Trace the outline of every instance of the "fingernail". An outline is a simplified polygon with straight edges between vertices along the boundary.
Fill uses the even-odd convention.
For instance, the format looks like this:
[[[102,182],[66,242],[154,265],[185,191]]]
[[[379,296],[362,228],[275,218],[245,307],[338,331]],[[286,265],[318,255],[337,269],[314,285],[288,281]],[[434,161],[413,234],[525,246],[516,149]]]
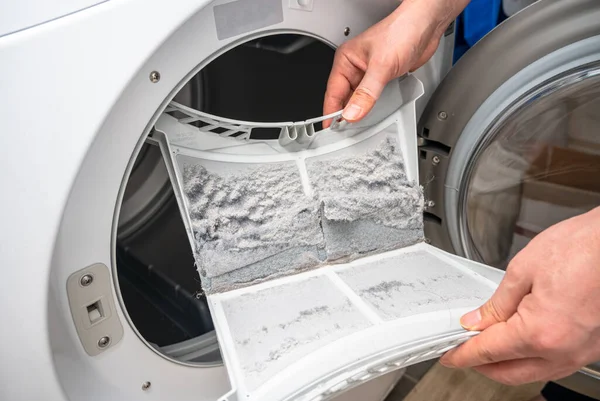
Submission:
[[[443,366],[449,368],[454,368],[455,366],[451,363],[448,361],[448,357],[446,355],[449,355],[447,354],[441,358],[440,357],[439,363]]]
[[[360,115],[362,112],[362,108],[355,104],[352,104],[347,107],[343,110],[342,116],[345,120],[352,121],[358,119]]]
[[[463,327],[468,330],[471,330],[478,326],[482,319],[480,310],[478,309],[468,313],[461,317],[460,322]]]

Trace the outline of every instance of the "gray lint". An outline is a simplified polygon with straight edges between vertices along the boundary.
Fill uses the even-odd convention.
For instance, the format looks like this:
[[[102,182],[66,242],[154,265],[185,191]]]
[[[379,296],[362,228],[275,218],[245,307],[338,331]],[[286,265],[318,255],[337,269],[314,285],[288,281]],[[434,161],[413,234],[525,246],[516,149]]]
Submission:
[[[423,238],[423,223],[422,219],[423,197],[418,185],[407,180],[402,155],[394,137],[387,136],[362,154],[353,154],[332,158],[316,158],[306,162],[309,180],[315,195],[309,197],[304,194],[297,166],[293,162],[271,164],[237,165],[237,171],[229,171],[232,163],[199,161],[183,163],[184,191],[187,197],[196,247],[195,253],[204,288],[209,293],[223,291],[265,280],[314,268],[329,262],[344,261],[365,255],[414,244]]]
[[[319,248],[324,249],[323,237],[319,226],[318,203],[313,199],[304,196],[296,164],[281,163],[277,164],[250,165],[245,170],[227,174],[210,171],[200,164],[184,164],[184,191],[188,199],[193,232],[196,243],[196,256],[205,289],[212,292],[230,288],[235,285],[315,267],[319,262]]]
[[[329,260],[346,259],[378,251],[408,246],[420,241],[423,237],[423,196],[419,186],[407,179],[404,163],[400,149],[394,137],[388,136],[375,148],[359,156],[348,156],[332,159],[307,163],[308,172],[311,182],[322,204],[322,223],[326,246]]]
[[[233,341],[238,360],[248,388],[255,389],[286,368],[303,357],[339,339],[369,327],[371,323],[347,297],[339,291],[328,277],[320,276],[268,288],[252,293],[228,299],[223,302],[223,309]]]
[[[396,257],[376,261],[364,265],[352,266],[338,273],[339,277],[386,321],[409,316],[468,307],[481,304],[493,294],[493,287],[482,284],[476,275],[465,273],[430,253],[422,251],[402,253]]]

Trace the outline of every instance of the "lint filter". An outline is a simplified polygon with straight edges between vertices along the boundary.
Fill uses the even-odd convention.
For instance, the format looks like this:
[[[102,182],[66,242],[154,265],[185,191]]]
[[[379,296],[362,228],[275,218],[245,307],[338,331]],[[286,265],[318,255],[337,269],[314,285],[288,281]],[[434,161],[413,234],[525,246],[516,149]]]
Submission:
[[[465,331],[458,323],[461,315],[482,305],[492,294],[503,276],[503,272],[439,250],[424,241],[423,215],[424,200],[418,177],[415,101],[423,94],[423,85],[416,77],[409,75],[389,83],[373,111],[363,121],[353,124],[341,122],[341,112],[301,122],[259,123],[220,118],[172,101],[156,123],[151,139],[160,144],[211,311],[232,390],[223,396],[221,401],[314,401],[329,400],[344,391],[388,372],[439,356],[478,333]],[[329,129],[316,130],[325,119],[334,121]],[[273,140],[259,139],[266,132],[272,133]]]

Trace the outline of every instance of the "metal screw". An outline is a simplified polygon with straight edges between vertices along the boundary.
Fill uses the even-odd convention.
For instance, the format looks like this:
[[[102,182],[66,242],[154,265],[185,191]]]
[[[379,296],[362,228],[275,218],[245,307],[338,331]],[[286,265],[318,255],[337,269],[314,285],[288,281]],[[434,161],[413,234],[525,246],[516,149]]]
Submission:
[[[446,120],[448,118],[448,114],[444,111],[440,111],[438,114],[438,118],[441,120]]]
[[[427,207],[430,208],[431,208],[435,206],[435,202],[431,200],[427,201]]]
[[[344,34],[345,36],[349,36],[349,35],[351,31],[349,27],[346,27],[344,30]]]
[[[143,391],[147,391],[151,386],[151,382],[147,381],[143,383],[141,388],[142,388]]]
[[[433,165],[435,165],[439,164],[440,160],[439,155],[438,157],[437,155],[433,157],[432,160]]]
[[[106,336],[102,336],[98,341],[98,343],[97,343],[99,348],[106,348],[110,343],[110,337]]]
[[[427,244],[430,244],[431,242],[432,241],[428,238],[425,238],[424,242]]]
[[[149,76],[150,80],[152,83],[156,83],[159,82],[161,77],[159,72],[157,71],[152,71]]]
[[[80,280],[80,284],[85,287],[90,285],[93,281],[93,276],[90,274],[86,274],[82,276]]]

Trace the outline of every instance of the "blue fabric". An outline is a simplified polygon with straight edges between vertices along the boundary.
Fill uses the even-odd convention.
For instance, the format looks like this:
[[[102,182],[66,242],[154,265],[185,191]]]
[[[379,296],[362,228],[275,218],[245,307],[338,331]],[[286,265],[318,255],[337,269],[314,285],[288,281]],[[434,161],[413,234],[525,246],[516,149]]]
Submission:
[[[456,39],[454,57],[455,62],[471,47],[475,44],[495,27],[500,22],[505,18],[502,12],[502,0],[471,0],[461,15],[457,18],[456,25]]]
[[[463,12],[464,20],[464,39],[469,46],[472,46],[476,43],[495,27],[498,22],[501,5],[501,0],[472,0]]]
[[[456,18],[455,44],[453,58],[453,63],[456,63],[467,51],[470,47],[466,42],[464,38],[463,30],[463,18],[462,14]]]

